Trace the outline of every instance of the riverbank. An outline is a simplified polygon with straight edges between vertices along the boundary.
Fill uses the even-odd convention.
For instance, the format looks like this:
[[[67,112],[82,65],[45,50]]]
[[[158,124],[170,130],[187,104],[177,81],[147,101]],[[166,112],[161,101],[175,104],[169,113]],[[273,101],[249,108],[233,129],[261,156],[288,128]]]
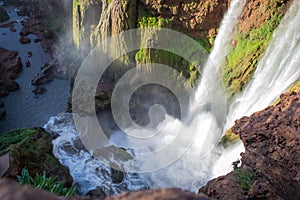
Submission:
[[[0,133],[22,127],[31,127],[42,126],[47,122],[50,117],[66,110],[67,106],[67,101],[69,94],[69,87],[68,74],[65,67],[62,68],[57,61],[57,55],[53,50],[56,40],[54,34],[49,30],[45,29],[38,18],[22,16],[29,13],[20,13],[21,7],[7,5],[4,7],[10,18],[0,25],[0,47],[6,49],[4,53],[10,56],[10,60],[1,56],[3,59],[2,65],[6,68],[1,68],[4,73],[1,73],[1,79],[6,80],[1,82],[0,85],[5,89],[0,102],[3,105],[0,112],[5,114],[0,122]],[[26,67],[28,61],[30,62],[30,66]],[[13,70],[12,65],[15,66],[16,70]],[[8,96],[8,91],[12,91]],[[11,65],[7,65],[9,61]],[[66,80],[61,78],[67,78]]]

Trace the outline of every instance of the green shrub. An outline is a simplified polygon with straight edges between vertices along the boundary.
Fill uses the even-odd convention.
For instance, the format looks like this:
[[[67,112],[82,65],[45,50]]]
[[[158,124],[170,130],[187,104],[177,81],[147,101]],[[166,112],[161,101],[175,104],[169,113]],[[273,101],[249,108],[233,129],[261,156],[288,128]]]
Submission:
[[[46,177],[45,171],[42,176],[38,172],[35,177],[36,178],[32,178],[26,168],[23,168],[21,174],[21,176],[17,176],[18,179],[20,184],[24,184],[31,185],[37,189],[46,190],[56,194],[60,196],[72,196],[76,194],[77,188],[76,186],[73,186],[69,188],[62,186],[64,185],[60,182],[55,181],[56,179],[56,177]]]
[[[242,169],[237,169],[234,171],[236,179],[239,183],[240,184],[240,188],[245,191],[249,191],[251,187],[251,182],[253,178],[253,174],[251,172],[240,170]]]

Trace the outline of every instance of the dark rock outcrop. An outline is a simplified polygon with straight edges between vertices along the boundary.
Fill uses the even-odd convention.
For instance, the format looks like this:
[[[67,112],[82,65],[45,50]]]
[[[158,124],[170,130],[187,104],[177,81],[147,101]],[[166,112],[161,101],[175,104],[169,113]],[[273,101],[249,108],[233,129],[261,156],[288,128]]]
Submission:
[[[9,19],[9,17],[7,13],[3,7],[1,5],[0,7],[0,22],[3,22]]]
[[[20,129],[6,133],[2,134],[0,137],[0,156],[9,153],[10,157],[10,165],[8,170],[4,173],[3,177],[8,178],[16,179],[18,174],[19,176],[23,168],[26,167],[30,175],[33,177],[37,174],[35,173],[43,174],[44,171],[47,176],[57,176],[57,180],[60,181],[67,186],[71,185],[73,180],[68,170],[63,166],[58,161],[53,154],[52,143],[52,139],[50,135],[44,129],[40,128],[34,128],[32,129]]]
[[[31,42],[30,38],[29,38],[25,36],[21,36],[19,40],[21,42],[19,43],[26,44]]]
[[[47,89],[41,86],[36,87],[32,92],[36,95],[39,95],[44,93],[48,90]]]
[[[18,52],[16,51],[11,51],[4,49],[0,47],[0,98],[7,96],[9,92],[17,90],[19,88],[18,84],[14,81],[18,76],[18,74],[22,71],[22,67],[21,60],[18,56]]]
[[[55,62],[52,64],[46,63],[41,69],[41,71],[37,73],[34,77],[32,81],[32,85],[40,85],[51,82],[53,80],[54,76],[53,69],[55,64],[56,64]]]
[[[280,102],[261,111],[255,113],[249,117],[244,117],[238,120],[233,128],[233,132],[239,135],[245,146],[245,153],[242,154],[242,163],[241,167],[225,176],[209,181],[207,185],[199,190],[214,198],[221,199],[286,199],[290,200],[295,199],[300,199],[300,131],[300,93],[293,92],[281,95]]]

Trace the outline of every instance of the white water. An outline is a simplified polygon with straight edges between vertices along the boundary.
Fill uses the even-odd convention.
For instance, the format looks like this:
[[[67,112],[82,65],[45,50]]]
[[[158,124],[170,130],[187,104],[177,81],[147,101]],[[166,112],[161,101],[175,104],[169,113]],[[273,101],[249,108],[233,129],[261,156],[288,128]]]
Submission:
[[[250,82],[242,93],[236,97],[230,107],[230,109],[226,119],[226,123],[224,127],[224,132],[234,125],[234,121],[244,116],[248,116],[257,111],[264,109],[277,99],[287,88],[300,79],[300,18],[300,1],[295,1],[286,14],[280,25],[278,27],[274,32],[273,37],[267,49],[266,53],[259,63],[255,72]],[[243,145],[241,142],[230,148],[224,151],[222,155],[217,161],[213,170],[213,177],[216,177],[220,174],[226,174],[229,169],[228,160],[231,160],[232,155],[237,155],[243,151]],[[225,163],[226,168],[219,166]]]
[[[119,193],[125,190],[139,190],[144,189],[148,187],[142,180],[138,175],[132,174],[126,174],[123,183],[117,184],[112,182],[111,173],[111,168],[109,167],[92,156],[89,152],[85,151],[83,146],[81,142],[73,122],[72,114],[64,113],[52,118],[49,121],[44,127],[49,133],[58,134],[60,136],[53,141],[53,150],[54,154],[59,160],[62,164],[68,167],[73,178],[75,184],[79,185],[80,192],[84,194],[93,189],[100,187],[107,195],[111,195]]]
[[[234,161],[239,157],[239,153],[243,150],[243,144],[238,144],[229,149],[215,148],[204,158],[199,155],[205,155],[209,152],[204,151],[215,143],[215,137],[224,131],[223,122],[220,118],[225,111],[223,107],[218,110],[205,110],[208,99],[213,97],[218,99],[213,103],[218,104],[219,99],[218,97],[222,96],[220,85],[214,81],[218,74],[210,64],[214,64],[219,68],[228,51],[228,47],[233,33],[234,22],[238,17],[243,7],[239,0],[233,0],[227,15],[223,21],[210,58],[214,63],[208,62],[204,70],[203,78],[206,82],[201,82],[195,96],[197,102],[191,106],[191,115],[190,122],[185,124],[168,116],[163,124],[166,129],[165,137],[155,144],[148,146],[148,148],[156,148],[169,142],[174,137],[173,133],[177,131],[178,127],[183,126],[186,133],[197,127],[197,134],[194,142],[181,158],[172,164],[154,172],[137,175],[127,174],[122,184],[113,184],[111,178],[111,172],[110,168],[92,157],[89,153],[79,149],[76,144],[79,139],[78,135],[75,129],[70,115],[66,114],[53,118],[45,126],[48,132],[59,133],[59,137],[54,141],[54,152],[56,156],[64,165],[68,166],[74,179],[75,183],[79,184],[81,191],[84,193],[99,186],[108,194],[113,194],[118,193],[123,190],[132,190],[150,187],[155,188],[170,187],[174,186],[195,191],[213,177],[225,174],[231,170],[230,165]],[[260,63],[251,82],[246,89],[234,102],[230,108],[230,112],[227,118],[225,127],[230,127],[235,119],[261,109],[268,105],[292,83],[299,78],[299,60],[300,56],[299,39],[299,10],[299,2],[293,4],[293,6],[274,35],[274,39],[265,56]],[[130,146],[130,142],[121,132],[117,132],[112,135],[111,140],[119,146]],[[137,155],[135,160],[140,161],[142,165],[155,165],[162,160],[157,160],[157,163],[148,163],[146,159]],[[72,153],[62,148],[69,145],[74,148]],[[176,149],[173,149],[169,152],[180,150],[181,146],[177,144]],[[207,91],[208,86],[215,86]],[[213,135],[202,135],[208,132]],[[215,93],[210,93],[210,91],[219,91]],[[207,126],[210,122],[212,126]],[[204,141],[204,138],[209,139]]]
[[[271,42],[267,49],[266,53],[259,63],[251,81],[245,89],[234,101],[231,106],[227,119],[225,130],[231,127],[236,119],[238,119],[245,115],[247,116],[266,107],[276,100],[285,90],[300,78],[300,5],[300,1],[295,1],[292,5],[273,35]]]

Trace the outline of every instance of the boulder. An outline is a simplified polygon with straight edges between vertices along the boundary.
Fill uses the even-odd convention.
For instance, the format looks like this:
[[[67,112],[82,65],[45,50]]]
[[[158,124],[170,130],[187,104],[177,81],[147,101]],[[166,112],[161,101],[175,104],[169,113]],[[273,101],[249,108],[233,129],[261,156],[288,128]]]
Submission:
[[[37,86],[32,92],[36,95],[39,95],[44,93],[48,90],[47,89],[41,86]]]
[[[32,85],[40,85],[51,82],[53,80],[54,76],[53,70],[55,63],[54,64],[50,64],[46,63],[41,69],[41,71],[37,73],[34,77],[32,81]]]
[[[26,44],[31,42],[31,41],[28,37],[24,36],[21,36],[19,40],[21,42],[19,43]]]
[[[9,153],[10,155],[10,165],[8,170],[3,177],[15,179],[16,181],[17,175],[20,175],[23,168],[26,167],[30,175],[33,177],[38,173],[43,174],[41,173],[45,172],[47,176],[57,176],[57,180],[62,182],[66,186],[71,186],[73,181],[68,169],[61,165],[59,161],[54,156],[52,151],[52,139],[50,135],[42,128],[34,128],[30,129],[19,129],[9,132],[5,133],[0,136],[0,156]]]
[[[22,71],[22,67],[21,60],[18,56],[18,52],[16,51],[11,51],[4,49],[0,47],[0,98],[4,97],[8,95],[10,91],[14,91],[18,89],[19,88],[18,84],[14,81],[18,76],[18,74]]]

